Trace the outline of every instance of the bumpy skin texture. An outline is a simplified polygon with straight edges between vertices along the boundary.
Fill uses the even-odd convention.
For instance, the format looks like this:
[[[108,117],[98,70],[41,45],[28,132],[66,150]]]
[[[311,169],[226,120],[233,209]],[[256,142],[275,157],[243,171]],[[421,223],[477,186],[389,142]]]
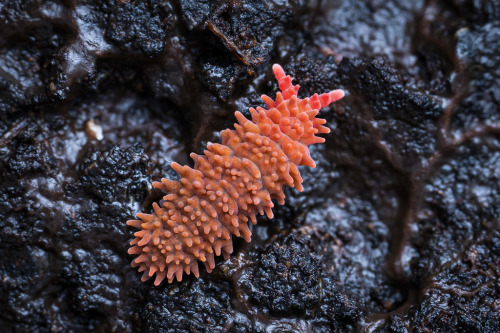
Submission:
[[[297,97],[298,85],[293,86],[291,76],[286,76],[281,66],[274,64],[273,70],[281,91],[277,93],[276,101],[265,95],[261,96],[269,110],[259,107],[250,109],[252,120],[246,119],[238,110],[235,114],[238,121],[234,130],[226,129],[220,133],[222,144],[209,144],[203,155],[190,154],[195,163],[193,168],[172,163],[173,168],[181,177],[180,182],[163,178],[161,182],[154,182],[153,186],[167,192],[159,204],[153,203],[154,214],[137,213],[139,220],[129,220],[127,224],[141,230],[134,234],[135,238],[130,244],[129,254],[138,255],[132,262],[132,267],[138,267],[144,274],[141,280],[145,281],[156,273],[154,284],[159,285],[166,277],[170,283],[175,277],[181,282],[183,272],[199,276],[198,261],[202,261],[209,273],[215,266],[214,255],[228,257],[233,251],[231,234],[243,238],[248,242],[251,238],[248,222],[256,223],[256,214],[265,214],[272,219],[273,198],[283,205],[285,196],[282,188],[286,185],[302,190],[302,179],[298,169],[299,164],[315,168],[315,163],[310,156],[308,145],[325,142],[315,134],[330,132],[323,124],[327,121],[315,117],[320,109],[343,97],[345,92],[337,90],[303,99]]]

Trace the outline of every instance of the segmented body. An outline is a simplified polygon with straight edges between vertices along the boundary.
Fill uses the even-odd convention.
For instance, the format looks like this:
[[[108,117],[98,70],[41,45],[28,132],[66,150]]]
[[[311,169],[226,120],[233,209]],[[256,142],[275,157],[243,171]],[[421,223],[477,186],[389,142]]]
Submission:
[[[277,93],[275,101],[265,95],[261,96],[268,108],[250,108],[251,120],[247,119],[239,112],[234,113],[238,122],[234,130],[221,130],[222,144],[209,144],[203,155],[191,154],[194,164],[193,168],[172,163],[172,167],[181,177],[180,181],[164,179],[160,182],[154,182],[153,186],[167,192],[159,204],[153,203],[153,214],[138,213],[139,220],[129,220],[127,224],[141,230],[135,234],[129,254],[138,255],[131,264],[144,272],[142,282],[156,274],[155,286],[166,278],[171,283],[175,276],[179,282],[184,273],[199,276],[198,261],[202,261],[209,273],[215,266],[214,255],[226,258],[232,253],[232,234],[250,241],[251,237],[248,222],[256,223],[257,213],[272,218],[273,198],[283,205],[285,197],[283,187],[287,185],[302,191],[302,181],[298,165],[316,166],[310,156],[308,145],[325,141],[315,134],[330,132],[324,125],[325,120],[316,118],[319,110],[344,96],[342,89],[304,99],[297,98],[298,85],[292,85],[291,76],[286,76],[281,66],[274,65],[273,70],[281,91]]]

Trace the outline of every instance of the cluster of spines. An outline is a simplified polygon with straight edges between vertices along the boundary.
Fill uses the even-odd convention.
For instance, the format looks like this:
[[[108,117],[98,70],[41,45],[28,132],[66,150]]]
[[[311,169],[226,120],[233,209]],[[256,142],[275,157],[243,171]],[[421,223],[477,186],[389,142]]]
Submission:
[[[297,98],[298,85],[292,85],[291,76],[286,76],[280,65],[274,65],[273,70],[280,88],[275,101],[265,95],[261,96],[268,109],[260,107],[250,108],[251,120],[247,119],[238,110],[235,115],[238,122],[233,130],[226,129],[220,133],[222,140],[221,144],[209,143],[203,155],[191,154],[195,167],[182,166],[174,162],[171,166],[180,176],[180,181],[164,179],[160,182],[154,182],[153,186],[167,192],[159,204],[153,203],[153,214],[138,213],[139,220],[129,220],[127,224],[139,229],[128,253],[138,255],[132,262],[133,266],[144,272],[142,282],[156,274],[155,285],[167,278],[170,283],[175,277],[180,281],[184,272],[199,277],[198,261],[202,261],[209,273],[215,266],[214,255],[226,258],[233,252],[231,234],[250,242],[251,234],[248,225],[249,221],[255,224],[257,214],[273,217],[273,198],[283,205],[285,197],[283,187],[287,185],[302,191],[302,179],[298,168],[299,164],[315,167],[307,146],[325,140],[315,135],[329,132],[328,128],[323,126],[326,120],[315,118],[320,109],[343,97],[343,91],[338,90],[304,99]]]

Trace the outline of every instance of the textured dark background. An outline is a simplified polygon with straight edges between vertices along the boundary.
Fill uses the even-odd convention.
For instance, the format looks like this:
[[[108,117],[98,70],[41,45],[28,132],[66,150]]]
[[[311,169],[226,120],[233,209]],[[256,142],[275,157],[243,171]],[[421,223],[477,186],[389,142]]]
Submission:
[[[303,0],[229,1],[187,0],[83,0],[0,0],[0,332],[337,332],[346,331],[417,332],[500,332],[500,3],[495,0],[404,1],[360,0],[307,1]],[[151,181],[174,176],[168,164],[172,161],[189,164],[188,153],[201,152],[208,141],[218,141],[218,132],[235,122],[232,112],[261,104],[260,93],[274,95],[278,88],[269,68],[279,62],[301,87],[301,96],[343,88],[348,96],[322,112],[332,130],[325,143],[311,149],[319,167],[303,170],[305,192],[288,191],[286,204],[276,209],[275,220],[259,219],[251,244],[235,239],[235,250],[229,261],[218,260],[215,272],[157,287],[139,281],[140,275],[130,267],[131,258],[126,252],[134,231],[124,223],[138,211],[148,211],[161,194],[151,189]]]

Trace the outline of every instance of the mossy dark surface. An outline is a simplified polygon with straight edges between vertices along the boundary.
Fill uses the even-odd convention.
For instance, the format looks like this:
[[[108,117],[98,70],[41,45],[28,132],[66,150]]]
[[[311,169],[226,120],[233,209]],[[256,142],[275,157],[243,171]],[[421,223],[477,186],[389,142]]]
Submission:
[[[357,332],[500,332],[500,41],[500,4],[495,0],[413,1],[321,0],[183,1],[154,0],[142,1],[81,1],[3,0],[0,5],[0,332]],[[189,152],[201,152],[208,141],[217,142],[219,131],[234,124],[234,111],[262,104],[260,94],[274,95],[278,89],[269,68],[279,62],[301,87],[303,96],[343,88],[347,97],[321,112],[332,130],[325,143],[311,148],[318,168],[303,170],[304,192],[288,189],[285,206],[276,207],[273,221],[262,217],[253,229],[252,243],[235,240],[234,253],[226,262],[219,258],[213,272],[154,287],[151,281],[142,284],[127,252],[134,231],[124,223],[139,211],[146,211],[163,195],[151,187],[150,182],[174,175],[168,164],[173,161],[189,165]]]

